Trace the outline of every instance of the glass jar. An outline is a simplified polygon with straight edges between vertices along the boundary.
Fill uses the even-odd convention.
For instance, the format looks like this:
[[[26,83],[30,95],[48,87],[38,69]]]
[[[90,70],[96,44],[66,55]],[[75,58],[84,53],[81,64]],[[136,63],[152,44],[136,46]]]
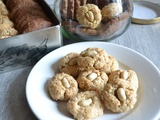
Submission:
[[[125,32],[129,26],[131,22],[131,18],[133,10],[133,5],[131,0],[57,0],[54,7],[54,11],[60,21],[61,21],[62,31],[63,36],[68,37],[66,38],[72,39],[76,41],[93,40],[97,40],[106,41],[111,40],[116,38]]]

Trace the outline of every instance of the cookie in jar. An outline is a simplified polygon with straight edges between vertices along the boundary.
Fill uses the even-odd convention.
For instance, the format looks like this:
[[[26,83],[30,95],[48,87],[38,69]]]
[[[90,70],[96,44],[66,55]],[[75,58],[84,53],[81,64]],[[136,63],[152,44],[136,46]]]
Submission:
[[[115,38],[119,36],[125,32],[130,24],[130,19],[133,11],[132,4],[130,0],[122,0],[118,1],[108,0],[60,0],[55,3],[55,12],[57,16],[60,20],[62,25],[63,31],[63,35],[68,36],[66,37],[73,39],[73,37],[76,43],[76,40],[83,40],[81,41],[90,40],[100,40],[107,41]]]

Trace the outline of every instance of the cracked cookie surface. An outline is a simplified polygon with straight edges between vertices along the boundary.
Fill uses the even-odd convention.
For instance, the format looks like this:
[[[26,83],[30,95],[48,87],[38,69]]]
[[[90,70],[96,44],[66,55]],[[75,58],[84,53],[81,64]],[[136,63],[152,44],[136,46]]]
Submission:
[[[76,95],[72,97],[71,98],[67,103],[67,108],[71,114],[72,114],[75,119],[80,120],[89,120],[93,118],[95,118],[102,115],[103,114],[104,106],[99,95],[96,91],[84,91],[86,92],[81,92]]]
[[[84,26],[90,28],[95,28],[100,24],[102,17],[101,12],[97,5],[91,4],[87,4],[82,6],[81,6],[78,8],[76,16],[79,23]]]
[[[53,100],[69,100],[71,96],[76,95],[78,92],[78,85],[76,80],[71,76],[65,73],[57,73],[57,74],[53,76],[53,77],[48,83],[48,90],[50,95]]]

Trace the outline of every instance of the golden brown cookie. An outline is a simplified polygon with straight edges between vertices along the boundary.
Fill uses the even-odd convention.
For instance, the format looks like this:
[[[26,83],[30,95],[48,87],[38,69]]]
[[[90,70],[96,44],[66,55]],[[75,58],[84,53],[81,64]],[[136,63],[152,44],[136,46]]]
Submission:
[[[125,83],[120,85],[118,84],[107,83],[102,94],[103,100],[105,104],[106,107],[110,110],[114,112],[125,112],[134,108],[135,104],[137,100],[137,93],[126,86],[125,87]]]
[[[75,4],[75,0],[68,0],[68,6],[69,4],[68,13],[68,18],[70,19],[74,19],[74,14],[75,10],[74,12]]]
[[[107,60],[108,62],[108,56],[105,50],[100,48],[88,48],[84,50],[80,53],[80,54],[78,58],[77,62],[80,67],[80,70],[91,70],[95,69],[99,70],[99,69],[103,68],[103,67],[106,63]]]
[[[78,92],[78,85],[76,80],[71,76],[65,73],[57,73],[57,75],[56,73],[50,81],[49,80],[48,86],[48,90],[50,95],[53,100],[69,100],[71,96],[76,95]]]
[[[95,118],[99,116],[103,115],[104,106],[101,99],[99,95],[96,91],[85,91],[87,92],[83,92],[79,93],[76,95],[72,97],[71,98],[67,103],[67,107],[68,111],[72,114],[75,119],[80,120],[89,120],[93,118]]]
[[[107,60],[105,65],[101,68],[98,70],[106,72],[108,74],[109,74],[114,71],[119,69],[119,64],[117,60],[112,56],[108,54],[108,60]]]
[[[108,80],[108,75],[104,72],[103,72],[96,70],[90,70],[88,71],[84,71],[80,73],[77,79],[78,84],[81,89],[87,91],[96,91],[100,93],[103,91],[104,87],[106,84]]]
[[[2,2],[4,1],[0,1],[0,15],[3,15],[8,16],[9,14],[9,12],[6,7],[4,3]]]
[[[134,91],[137,91],[139,86],[139,82],[138,77],[135,71],[131,70],[117,70],[113,72],[109,75],[109,78],[108,83],[116,84],[120,85],[124,84],[126,86],[130,89]]]
[[[76,16],[79,23],[81,25],[85,27],[91,28],[95,28],[100,24],[102,17],[100,9],[98,8],[99,7],[93,4],[85,4],[87,5],[80,6],[78,10],[77,9],[77,13]]]
[[[0,34],[0,39],[2,39],[7,38],[12,36],[1,36]]]
[[[123,12],[123,8],[121,4],[117,3],[109,3],[109,4],[103,7],[101,11],[102,16],[102,20],[107,21],[116,16],[117,16]]]
[[[79,67],[77,63],[77,58],[79,55],[79,53],[73,52],[72,52],[68,54],[61,59],[59,63],[59,70],[62,72],[64,72],[76,78],[79,74],[79,70],[78,69]]]
[[[0,28],[0,35],[3,36],[13,36],[18,34],[18,31],[13,28],[8,28],[6,29]]]
[[[6,29],[7,28],[13,27],[14,25],[14,23],[10,20],[8,16],[6,16],[0,15],[0,28]]]
[[[27,23],[27,24],[22,31],[22,33],[26,33],[31,32],[37,30],[38,30],[49,27],[53,25],[52,22],[43,18],[35,18],[37,19],[33,19],[31,22]]]

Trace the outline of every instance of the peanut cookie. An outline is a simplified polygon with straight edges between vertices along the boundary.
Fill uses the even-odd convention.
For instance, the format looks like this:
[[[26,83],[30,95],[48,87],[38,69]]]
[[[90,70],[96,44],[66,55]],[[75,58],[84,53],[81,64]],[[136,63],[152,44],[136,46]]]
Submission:
[[[12,36],[1,36],[0,34],[0,39],[8,38]]]
[[[117,60],[112,56],[108,54],[108,60],[107,60],[105,65],[101,68],[98,70],[106,72],[108,74],[109,74],[114,71],[119,69],[119,64]]]
[[[106,20],[105,21],[109,20],[114,17],[117,16],[123,12],[123,8],[121,4],[117,3],[109,3],[109,4],[103,7],[101,11],[102,16],[102,20]]]
[[[95,28],[100,24],[102,17],[100,9],[98,8],[99,7],[93,4],[85,4],[87,5],[80,6],[78,10],[77,9],[77,13],[76,16],[78,21],[80,25],[82,25],[86,27],[93,28]]]
[[[87,92],[83,92],[79,93],[76,95],[72,97],[71,98],[67,103],[67,108],[69,112],[73,115],[75,119],[80,120],[89,120],[93,118],[95,118],[99,116],[103,115],[104,106],[99,95],[96,91],[85,91]]]
[[[89,48],[81,52],[79,57],[78,58],[77,62],[80,67],[80,70],[93,70],[93,69],[102,71],[107,73],[107,74],[115,70],[118,70],[119,69],[119,65],[116,59],[112,56],[108,54],[107,54],[105,50],[100,48]]]
[[[9,11],[7,9],[5,5],[1,0],[0,3],[0,15],[5,15],[5,16],[9,15]]]
[[[0,15],[0,28],[6,29],[7,28],[13,27],[14,25],[14,23],[10,20],[8,16],[6,16]]]
[[[68,74],[74,77],[77,77],[79,74],[78,66],[77,62],[77,58],[79,55],[79,53],[72,52],[68,54],[61,59],[59,63],[59,69],[60,71]]]
[[[16,30],[13,28],[8,28],[6,29],[0,28],[0,35],[3,36],[13,36],[17,34],[18,34],[17,30]]]
[[[48,90],[50,95],[53,100],[69,100],[71,96],[76,95],[78,92],[78,85],[76,80],[71,76],[65,73],[57,73],[57,75],[56,73],[54,77],[53,75],[53,78],[49,81],[48,86]]]
[[[116,71],[115,71],[110,74],[108,82],[113,84],[117,84],[119,85],[123,84],[134,91],[138,91],[137,90],[139,86],[138,77],[135,71],[131,70],[118,70]]]
[[[85,71],[81,72],[77,79],[78,84],[81,89],[84,90],[89,91],[93,90],[98,92],[101,93],[103,91],[104,87],[108,80],[108,76],[105,72],[101,72],[97,70],[88,70],[90,71]]]
[[[137,93],[126,86],[124,85],[126,84],[120,84],[122,85],[117,84],[107,83],[102,94],[103,100],[106,107],[110,110],[114,112],[123,112],[133,109],[137,100]]]
[[[87,49],[81,52],[78,58],[77,62],[80,67],[80,70],[86,70],[99,69],[103,68],[103,67],[106,63],[107,60],[108,62],[108,56],[105,50],[100,48],[87,48]]]

